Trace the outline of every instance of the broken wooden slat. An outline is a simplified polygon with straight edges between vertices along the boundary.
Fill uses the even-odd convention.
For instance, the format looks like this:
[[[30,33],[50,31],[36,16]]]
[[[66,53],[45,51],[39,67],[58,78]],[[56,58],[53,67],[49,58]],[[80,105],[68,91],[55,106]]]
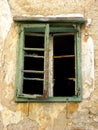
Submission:
[[[34,51],[44,51],[44,49],[42,48],[23,48],[23,50]]]
[[[35,73],[40,74],[44,74],[44,71],[31,70],[22,70],[22,72],[29,73]]]
[[[24,78],[25,80],[29,80],[40,81],[44,81],[44,79],[36,78]]]
[[[44,58],[44,56],[39,56],[35,55],[31,54],[33,55],[23,55],[26,57],[38,58]]]
[[[66,58],[75,57],[75,55],[63,55],[59,56],[53,56],[53,58]]]
[[[68,78],[66,79],[76,81],[76,78]]]

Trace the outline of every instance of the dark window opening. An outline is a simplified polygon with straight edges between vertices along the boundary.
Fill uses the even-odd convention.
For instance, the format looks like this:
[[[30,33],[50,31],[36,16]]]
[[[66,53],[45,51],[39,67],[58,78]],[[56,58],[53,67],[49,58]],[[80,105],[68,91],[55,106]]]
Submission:
[[[54,70],[54,96],[58,96],[56,97],[63,96],[74,96],[75,94],[75,50],[74,35],[58,35],[56,36],[55,34],[53,41],[54,42],[53,45],[54,51],[53,49],[54,53],[54,64],[53,62]]]
[[[36,78],[34,77],[38,78],[39,78],[39,77],[43,79],[44,77],[45,76],[41,73],[32,73],[32,71],[30,72],[25,72],[24,75],[25,78],[30,78],[28,77],[32,78]]]
[[[26,94],[37,94],[42,95],[43,93],[43,82],[41,81],[28,80],[24,80],[23,85],[23,93]]]
[[[25,35],[25,47],[28,48],[44,48],[44,37],[42,36],[38,36],[35,34],[34,36],[33,33],[31,37],[31,35]]]
[[[24,69],[27,70],[39,70],[40,71],[44,69],[44,59],[38,58],[29,57],[25,57],[24,60]]]
[[[23,79],[23,90],[22,90],[24,94],[31,94],[35,95],[37,94],[41,95],[43,94],[43,90],[44,76],[44,38],[43,36],[39,36],[35,34],[36,35],[32,34],[29,34],[31,35],[25,35],[24,52],[24,62]]]

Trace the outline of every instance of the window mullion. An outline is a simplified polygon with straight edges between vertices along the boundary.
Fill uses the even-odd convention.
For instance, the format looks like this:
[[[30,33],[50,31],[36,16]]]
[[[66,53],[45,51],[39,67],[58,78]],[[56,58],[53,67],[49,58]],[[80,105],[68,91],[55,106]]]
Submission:
[[[45,40],[44,38],[45,42],[45,50],[44,54],[45,52],[44,57],[44,89],[43,87],[44,92],[44,96],[46,99],[49,95],[48,96],[49,82],[49,24],[46,24],[45,35]]]
[[[49,97],[53,97],[53,87],[54,83],[53,76],[53,36],[51,35],[49,35]]]

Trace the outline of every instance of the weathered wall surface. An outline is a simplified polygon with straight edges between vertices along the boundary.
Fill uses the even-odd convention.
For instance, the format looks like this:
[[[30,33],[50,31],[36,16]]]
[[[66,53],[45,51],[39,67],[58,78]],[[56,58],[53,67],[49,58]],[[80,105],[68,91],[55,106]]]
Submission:
[[[98,75],[98,19],[98,1],[96,0],[39,0],[1,0],[0,3],[0,130],[18,130],[16,129],[23,130],[98,130],[98,79],[97,81]],[[16,48],[18,37],[18,32],[17,23],[14,22],[13,19],[14,16],[35,16],[41,15],[48,16],[52,15],[53,16],[63,14],[71,14],[73,13],[79,13],[83,15],[88,21],[82,30],[82,38],[81,42],[82,50],[82,68],[83,90],[83,101],[80,103],[24,103],[26,104],[20,103],[15,103],[13,98],[14,96],[14,88],[16,60]]]

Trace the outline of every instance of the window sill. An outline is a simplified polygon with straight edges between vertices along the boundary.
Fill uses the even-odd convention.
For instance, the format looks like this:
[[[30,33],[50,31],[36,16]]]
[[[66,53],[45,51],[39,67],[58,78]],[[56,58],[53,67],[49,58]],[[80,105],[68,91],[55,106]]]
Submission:
[[[32,98],[23,98],[25,97],[21,98],[23,97],[19,98],[18,97],[16,98],[15,99],[16,102],[21,102],[19,103],[24,102],[44,102],[42,103],[47,102],[47,103],[49,102],[53,103],[51,102],[59,102],[57,103],[62,102],[81,102],[82,101],[82,97],[81,96],[77,97],[78,96],[74,96],[72,97],[50,97],[46,99],[44,98],[40,98],[36,99]]]

